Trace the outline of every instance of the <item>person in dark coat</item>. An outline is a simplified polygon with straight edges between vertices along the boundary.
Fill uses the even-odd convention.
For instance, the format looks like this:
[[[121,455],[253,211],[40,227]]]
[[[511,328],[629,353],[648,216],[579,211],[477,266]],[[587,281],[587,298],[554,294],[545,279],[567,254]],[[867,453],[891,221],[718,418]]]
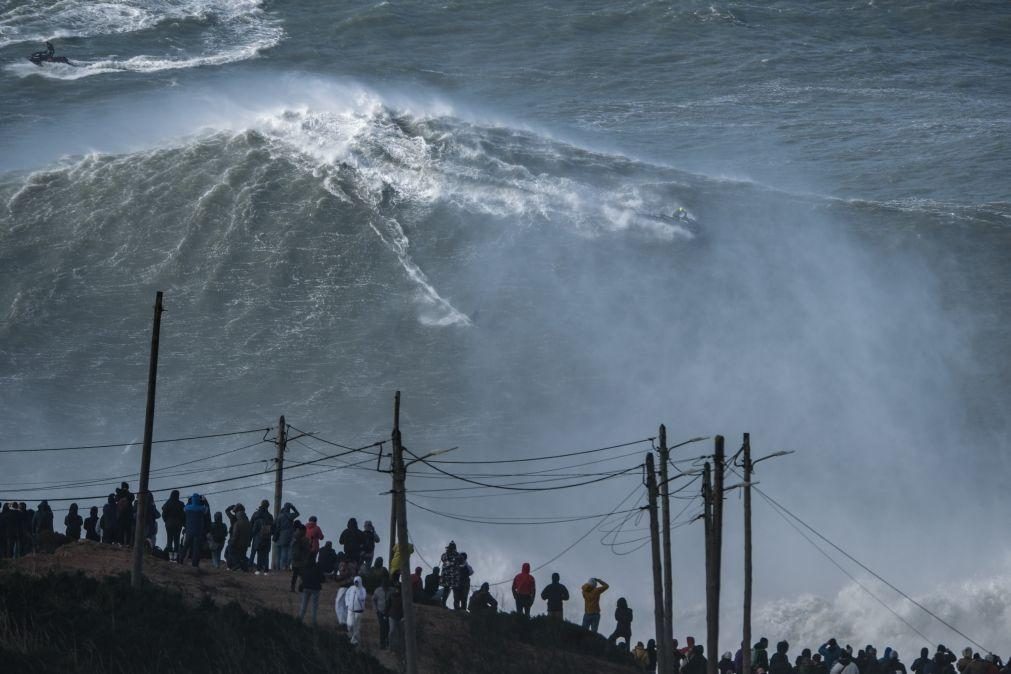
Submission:
[[[920,650],[920,657],[913,662],[910,668],[915,674],[934,674],[934,664],[930,656],[928,648],[925,647]]]
[[[627,601],[623,596],[617,600],[617,604],[614,616],[617,624],[614,632],[607,638],[613,647],[619,638],[624,638],[626,651],[629,647],[631,638],[631,625],[633,618],[633,612],[628,606]]]
[[[300,514],[298,510],[290,503],[285,503],[278,515],[275,525],[274,539],[278,547],[278,569],[287,571],[291,569],[291,545],[295,529],[295,523]]]
[[[101,539],[99,531],[99,522],[100,518],[97,506],[92,506],[89,513],[89,517],[84,520],[85,539],[94,542],[99,542]]]
[[[361,566],[367,569],[371,566],[374,558],[375,546],[380,542],[380,538],[376,532],[373,524],[370,520],[366,520],[363,525],[362,536],[361,561]]]
[[[372,594],[373,598],[373,604],[376,611],[380,634],[380,641],[379,645],[380,649],[386,649],[389,645],[390,623],[390,612],[392,600],[392,592],[389,581],[388,575],[381,579],[380,585],[376,588]],[[380,561],[380,558],[375,561]]]
[[[116,499],[114,494],[109,494],[107,502],[103,507],[102,517],[100,524],[102,532],[102,542],[109,544],[116,542],[118,539]]]
[[[243,505],[240,503],[226,507],[225,513],[231,524],[230,536],[227,551],[229,568],[239,568],[244,571],[249,571],[249,561],[246,553],[251,537],[251,526]]]
[[[259,507],[250,519],[251,531],[249,562],[255,564],[257,574],[268,571],[269,567],[268,560],[274,523],[273,517],[269,511],[269,500],[262,500]]]
[[[185,515],[185,535],[183,549],[183,558],[179,563],[185,562],[185,555],[190,555],[192,567],[198,567],[205,533],[205,516],[206,508],[203,504],[199,494],[193,493],[184,509]]]
[[[452,590],[457,584],[460,557],[456,545],[454,541],[450,541],[441,557],[441,562],[442,570],[440,580],[442,589],[441,602],[444,608]]]
[[[301,599],[299,615],[299,620],[303,622],[308,603],[312,602],[312,614],[313,618],[312,623],[316,627],[320,592],[325,581],[324,575],[316,562],[309,560],[302,568],[301,576],[302,580]]]
[[[72,502],[67,515],[64,520],[65,528],[65,534],[70,540],[75,541],[80,539],[82,529],[84,522],[78,511],[78,505]]]
[[[228,532],[228,528],[224,523],[221,511],[214,513],[214,520],[210,528],[210,547],[212,555],[212,566],[215,568],[220,568],[221,564],[222,553],[225,547]]]
[[[156,546],[158,527],[157,520],[161,518],[161,514],[157,508],[154,499],[153,493],[147,491],[146,498],[146,504],[144,533],[145,539],[153,550]]]
[[[552,573],[552,582],[544,588],[541,594],[541,598],[547,601],[547,614],[549,618],[561,621],[564,615],[563,602],[569,600],[569,594],[567,588],[560,583],[560,575],[557,573]]]
[[[170,561],[178,561],[180,546],[181,531],[185,521],[184,505],[180,499],[179,490],[173,490],[168,500],[163,504],[161,512],[167,536],[166,549]]]
[[[496,599],[491,595],[489,584],[486,582],[481,585],[479,589],[470,598],[468,604],[468,610],[475,615],[484,615],[496,613],[498,605]]]
[[[353,573],[357,573],[361,558],[364,541],[364,537],[363,533],[359,528],[356,518],[350,518],[347,523],[347,528],[341,533],[338,543],[344,547],[345,561],[353,567]]]
[[[291,564],[292,574],[290,584],[290,588],[292,592],[296,592],[296,582],[301,576],[302,570],[306,563],[312,559],[311,555],[309,542],[306,536],[305,527],[300,527],[295,530],[291,547]]]
[[[319,552],[318,557],[318,563],[320,571],[325,575],[333,574],[337,567],[338,561],[338,553],[333,549],[332,542],[328,541]]]
[[[681,669],[681,674],[706,674],[707,668],[707,660],[704,654],[704,647],[701,645],[695,645],[686,662]]]
[[[440,578],[439,567],[433,567],[432,573],[425,576],[424,587],[424,594],[428,603],[434,601],[439,592]]]
[[[128,483],[122,482],[120,487],[115,492],[116,506],[117,510],[118,538],[117,542],[127,545],[131,545],[133,541],[135,519],[135,497],[129,488]]]
[[[769,661],[769,674],[793,674],[793,668],[790,663],[788,654],[789,644],[785,641],[781,641],[777,643],[776,652]]]

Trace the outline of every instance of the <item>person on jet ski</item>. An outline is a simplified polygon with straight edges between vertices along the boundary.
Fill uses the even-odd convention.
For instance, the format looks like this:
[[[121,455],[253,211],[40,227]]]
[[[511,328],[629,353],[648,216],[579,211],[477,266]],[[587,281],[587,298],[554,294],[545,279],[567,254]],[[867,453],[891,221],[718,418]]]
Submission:
[[[58,63],[62,63],[68,65],[73,65],[66,56],[55,56],[55,50],[52,44],[48,41],[45,43],[48,50],[35,52],[28,59],[37,66],[41,66],[43,62]]]

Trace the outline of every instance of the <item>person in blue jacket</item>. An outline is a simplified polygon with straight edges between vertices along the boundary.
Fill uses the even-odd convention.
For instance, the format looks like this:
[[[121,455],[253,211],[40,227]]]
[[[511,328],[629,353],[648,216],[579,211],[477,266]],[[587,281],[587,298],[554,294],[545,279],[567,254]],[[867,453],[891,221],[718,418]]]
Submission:
[[[198,567],[201,551],[201,547],[205,533],[205,517],[209,511],[203,503],[199,494],[194,493],[189,499],[184,509],[185,517],[185,535],[183,547],[184,553],[190,555],[192,567]]]

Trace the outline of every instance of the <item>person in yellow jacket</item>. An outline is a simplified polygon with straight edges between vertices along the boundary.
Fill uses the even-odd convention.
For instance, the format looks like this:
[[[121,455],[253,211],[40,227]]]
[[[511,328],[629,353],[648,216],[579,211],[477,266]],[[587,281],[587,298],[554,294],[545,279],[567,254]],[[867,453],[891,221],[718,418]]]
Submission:
[[[598,631],[600,619],[600,596],[610,587],[607,583],[598,578],[591,578],[581,588],[584,601],[584,614],[581,626],[595,633]]]
[[[390,572],[401,571],[401,558],[400,543],[398,542],[393,547],[393,556],[391,561]],[[410,569],[410,557],[414,552],[414,544],[408,543],[406,547],[407,555],[407,565]]]

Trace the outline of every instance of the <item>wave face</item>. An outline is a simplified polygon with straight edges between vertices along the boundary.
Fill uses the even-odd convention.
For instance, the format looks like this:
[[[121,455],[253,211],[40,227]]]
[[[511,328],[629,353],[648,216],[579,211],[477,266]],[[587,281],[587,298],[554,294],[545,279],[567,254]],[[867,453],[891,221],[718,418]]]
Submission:
[[[73,67],[61,64],[44,64],[41,68],[25,61],[7,65],[7,70],[20,77],[33,76],[69,80],[116,72],[151,73],[166,70],[224,64],[252,58],[262,50],[278,45],[284,33],[277,20],[266,15],[259,0],[173,0],[166,2],[134,1],[87,3],[56,0],[49,2],[12,3],[0,16],[0,48],[12,45],[28,45],[38,50],[46,40],[99,38],[132,34],[130,47],[139,50],[155,47],[156,53],[142,53],[131,56],[79,56],[71,51]]]

